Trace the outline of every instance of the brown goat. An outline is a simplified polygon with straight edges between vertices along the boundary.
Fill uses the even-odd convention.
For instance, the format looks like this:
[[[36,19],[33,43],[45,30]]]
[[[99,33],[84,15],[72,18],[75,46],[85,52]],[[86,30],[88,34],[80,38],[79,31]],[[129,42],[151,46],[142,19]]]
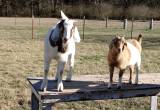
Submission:
[[[108,83],[108,88],[111,88],[113,80],[113,78],[114,68],[116,67],[120,70],[119,73],[119,79],[117,87],[120,88],[121,88],[122,77],[124,72],[127,67],[129,67],[130,73],[129,83],[132,83],[132,75],[134,71],[134,67],[136,66],[136,78],[135,83],[138,84],[138,75],[140,71],[141,59],[141,52],[142,48],[141,46],[142,36],[141,33],[138,37],[138,38],[126,40],[124,39],[126,38],[118,36],[114,38],[111,42],[109,46],[108,58],[108,62],[110,74],[109,85]]]

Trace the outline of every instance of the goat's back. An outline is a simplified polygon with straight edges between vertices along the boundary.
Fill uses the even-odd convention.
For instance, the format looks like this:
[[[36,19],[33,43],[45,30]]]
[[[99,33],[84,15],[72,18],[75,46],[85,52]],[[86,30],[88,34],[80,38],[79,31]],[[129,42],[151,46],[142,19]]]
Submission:
[[[131,43],[132,45],[136,47],[139,51],[141,54],[142,48],[141,44],[142,42],[142,35],[140,33],[139,36],[135,38],[127,40],[127,42]]]
[[[128,39],[127,42],[131,44],[138,49],[141,54],[142,48],[141,43],[139,42],[135,39]]]

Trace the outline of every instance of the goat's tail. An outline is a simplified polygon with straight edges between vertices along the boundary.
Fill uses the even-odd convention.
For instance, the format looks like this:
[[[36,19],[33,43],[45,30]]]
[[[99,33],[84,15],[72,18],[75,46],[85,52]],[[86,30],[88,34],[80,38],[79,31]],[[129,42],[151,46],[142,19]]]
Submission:
[[[138,39],[137,37],[137,41],[141,44],[142,42],[142,34],[139,34]]]

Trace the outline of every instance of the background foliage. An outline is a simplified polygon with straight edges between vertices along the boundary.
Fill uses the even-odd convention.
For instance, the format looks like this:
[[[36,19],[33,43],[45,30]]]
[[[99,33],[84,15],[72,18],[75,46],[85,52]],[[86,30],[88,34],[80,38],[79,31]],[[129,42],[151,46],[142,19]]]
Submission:
[[[112,19],[120,19],[129,18],[129,19],[133,17],[136,19],[148,19],[152,18],[156,19],[160,19],[160,0],[0,0],[0,16],[31,16],[32,14],[32,7],[33,5],[34,14],[35,16],[46,17],[58,17],[59,15],[59,10],[64,10],[66,14],[70,16],[68,17],[81,18],[84,16],[89,19],[103,19],[106,17],[108,17]]]

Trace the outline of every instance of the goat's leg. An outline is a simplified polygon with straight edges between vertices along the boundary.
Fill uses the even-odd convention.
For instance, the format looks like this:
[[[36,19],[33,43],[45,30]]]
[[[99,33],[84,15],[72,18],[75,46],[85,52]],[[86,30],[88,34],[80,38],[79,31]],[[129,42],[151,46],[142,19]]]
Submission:
[[[111,88],[112,87],[113,79],[114,70],[114,66],[109,66],[109,73],[110,71],[109,79],[108,88]]]
[[[52,58],[47,57],[49,58],[45,58],[44,65],[44,77],[43,81],[41,85],[41,90],[46,91],[47,89],[48,79],[47,78],[49,70],[51,59]]]
[[[68,60],[68,70],[67,74],[66,81],[71,81],[73,72],[74,64],[74,55],[69,55]]]
[[[57,65],[56,72],[55,79],[57,82],[58,78],[58,67]]]
[[[119,78],[117,88],[119,88],[120,89],[122,85],[122,77],[125,70],[126,69],[121,69],[119,73]]]
[[[136,64],[136,73],[135,84],[138,84],[139,77],[140,71],[140,64]]]
[[[63,85],[62,79],[62,75],[64,70],[65,62],[60,62],[62,61],[58,62],[58,66],[57,69],[58,67],[57,74],[57,79],[58,77],[57,84],[57,90],[62,92],[64,88]]]
[[[130,72],[129,83],[130,84],[132,84],[132,77],[134,70],[134,66],[130,66],[129,68]]]

